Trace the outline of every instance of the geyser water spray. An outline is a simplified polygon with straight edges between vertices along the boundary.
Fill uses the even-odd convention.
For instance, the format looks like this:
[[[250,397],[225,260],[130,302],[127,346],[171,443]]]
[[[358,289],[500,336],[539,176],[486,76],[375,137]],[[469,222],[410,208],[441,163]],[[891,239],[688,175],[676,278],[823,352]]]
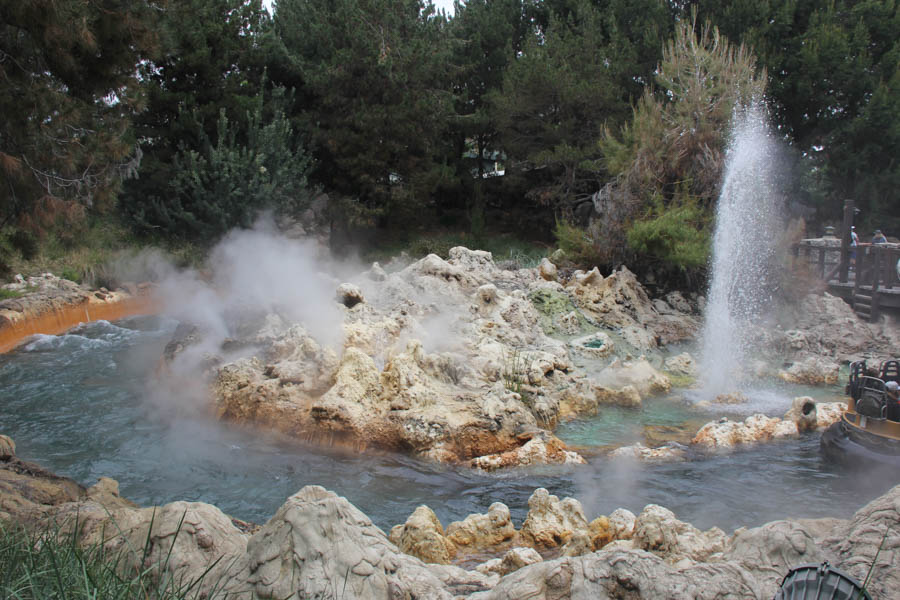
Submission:
[[[702,393],[707,398],[740,390],[748,375],[746,360],[754,354],[754,333],[771,308],[776,245],[782,229],[780,215],[781,195],[776,187],[778,164],[778,144],[768,126],[765,108],[760,101],[735,111],[723,182],[717,209],[712,251],[711,277],[702,336]]]

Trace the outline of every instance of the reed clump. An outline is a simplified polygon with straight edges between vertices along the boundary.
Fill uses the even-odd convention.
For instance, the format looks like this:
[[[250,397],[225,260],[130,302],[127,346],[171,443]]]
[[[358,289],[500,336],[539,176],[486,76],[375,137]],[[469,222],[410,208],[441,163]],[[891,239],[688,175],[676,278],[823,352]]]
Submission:
[[[16,524],[0,522],[0,598],[12,600],[94,600],[102,598],[121,600],[191,600],[201,597],[200,586],[203,577],[190,581],[176,581],[169,577],[158,578],[155,564],[138,571],[126,552],[110,552],[101,544],[83,546],[78,543],[77,531],[51,527],[35,530],[30,530]],[[203,596],[207,600],[222,600],[228,596],[221,594],[208,594]]]

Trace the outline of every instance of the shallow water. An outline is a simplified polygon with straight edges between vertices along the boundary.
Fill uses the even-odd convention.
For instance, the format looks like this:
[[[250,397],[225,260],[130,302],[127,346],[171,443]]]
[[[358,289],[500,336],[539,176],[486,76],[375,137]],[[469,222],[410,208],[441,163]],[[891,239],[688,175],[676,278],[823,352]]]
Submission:
[[[728,531],[743,525],[754,526],[777,518],[834,516],[847,518],[865,503],[899,482],[882,476],[871,481],[829,468],[819,457],[817,434],[720,456],[695,456],[687,462],[663,465],[610,462],[597,454],[586,467],[545,467],[490,474],[425,463],[395,454],[368,452],[364,455],[303,445],[283,437],[227,426],[178,408],[183,399],[175,396],[163,402],[149,400],[158,359],[176,324],[158,317],[139,317],[110,324],[103,321],[82,326],[64,336],[40,336],[0,358],[0,431],[16,440],[18,455],[90,486],[101,475],[118,479],[122,495],[144,505],[180,500],[209,501],[235,517],[264,523],[288,497],[306,484],[318,484],[348,498],[384,530],[404,521],[420,503],[432,507],[444,525],[474,512],[486,512],[492,501],[506,502],[518,527],[526,514],[528,497],[539,486],[559,496],[574,496],[582,502],[589,519],[622,506],[637,513],[648,503],[662,504],[701,528],[717,525]],[[704,419],[711,414],[691,407],[689,393],[647,402],[643,410],[605,409],[596,417],[567,423],[558,432],[562,438],[585,449],[640,440],[644,426],[677,426],[686,419]],[[779,416],[798,390],[778,387],[752,394]],[[738,415],[744,408],[729,408]]]

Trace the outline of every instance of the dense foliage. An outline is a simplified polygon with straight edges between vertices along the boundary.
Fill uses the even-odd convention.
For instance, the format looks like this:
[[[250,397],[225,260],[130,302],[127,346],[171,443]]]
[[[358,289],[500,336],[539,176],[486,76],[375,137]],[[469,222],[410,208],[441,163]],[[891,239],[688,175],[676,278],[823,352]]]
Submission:
[[[468,229],[476,237],[509,225],[508,214],[539,214],[544,222],[516,232],[540,237],[554,229],[576,246],[587,241],[591,261],[702,272],[732,106],[766,90],[766,100],[794,164],[792,198],[816,209],[818,222],[839,219],[844,198],[853,197],[862,210],[860,226],[900,233],[900,163],[900,13],[895,0],[689,0],[472,0],[456,3],[452,15],[439,12],[426,0],[277,0],[270,15],[259,0],[32,0],[0,0],[0,237],[46,228],[115,206],[137,233],[210,243],[232,226],[247,226],[263,208],[296,214],[304,210],[312,187],[328,192],[332,227],[365,227],[409,233],[439,224]]]

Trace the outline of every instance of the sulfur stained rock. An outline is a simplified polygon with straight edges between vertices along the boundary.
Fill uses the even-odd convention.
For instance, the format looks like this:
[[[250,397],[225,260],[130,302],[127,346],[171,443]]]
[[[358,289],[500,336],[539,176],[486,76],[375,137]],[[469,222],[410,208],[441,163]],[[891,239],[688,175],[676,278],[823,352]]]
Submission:
[[[633,386],[641,396],[646,396],[669,392],[671,388],[671,380],[650,364],[646,357],[642,356],[633,360],[622,361],[615,359],[597,375],[596,379],[599,384],[603,386],[619,389],[627,385]]]
[[[847,404],[843,402],[832,402],[830,403],[818,403],[816,406],[816,416],[817,420],[816,425],[817,429],[824,429],[828,427],[832,424],[840,420],[842,413],[847,410]]]
[[[445,536],[458,547],[469,549],[486,548],[500,545],[514,538],[516,531],[512,522],[509,509],[506,505],[500,502],[494,502],[489,508],[487,514],[470,514],[463,521],[453,522],[447,526]]]
[[[553,435],[544,434],[530,438],[525,444],[512,450],[492,455],[483,455],[473,459],[465,464],[486,471],[494,471],[505,467],[544,464],[586,464],[585,459],[575,452],[566,449],[565,445]]]
[[[0,460],[6,460],[15,457],[16,446],[14,441],[9,437],[5,435],[0,435]]]
[[[664,362],[665,369],[671,373],[679,375],[688,376],[692,377],[697,375],[697,368],[696,363],[692,356],[687,352],[683,352],[677,355],[667,358]]]
[[[565,544],[576,531],[588,532],[588,523],[580,502],[572,498],[566,498],[561,500],[556,496],[551,494],[544,488],[538,488],[528,500],[529,511],[520,531],[523,541],[535,548],[554,548]]]
[[[556,281],[557,277],[557,267],[550,260],[545,257],[541,261],[539,267],[539,273],[541,277],[545,280],[550,281]]]
[[[363,294],[359,287],[350,283],[341,283],[336,290],[336,299],[347,308],[351,309],[366,301]]]
[[[403,525],[398,525],[391,530],[390,539],[400,550],[427,563],[449,564],[456,552],[454,543],[444,536],[444,531],[435,513],[428,507],[423,505],[418,507]]]

